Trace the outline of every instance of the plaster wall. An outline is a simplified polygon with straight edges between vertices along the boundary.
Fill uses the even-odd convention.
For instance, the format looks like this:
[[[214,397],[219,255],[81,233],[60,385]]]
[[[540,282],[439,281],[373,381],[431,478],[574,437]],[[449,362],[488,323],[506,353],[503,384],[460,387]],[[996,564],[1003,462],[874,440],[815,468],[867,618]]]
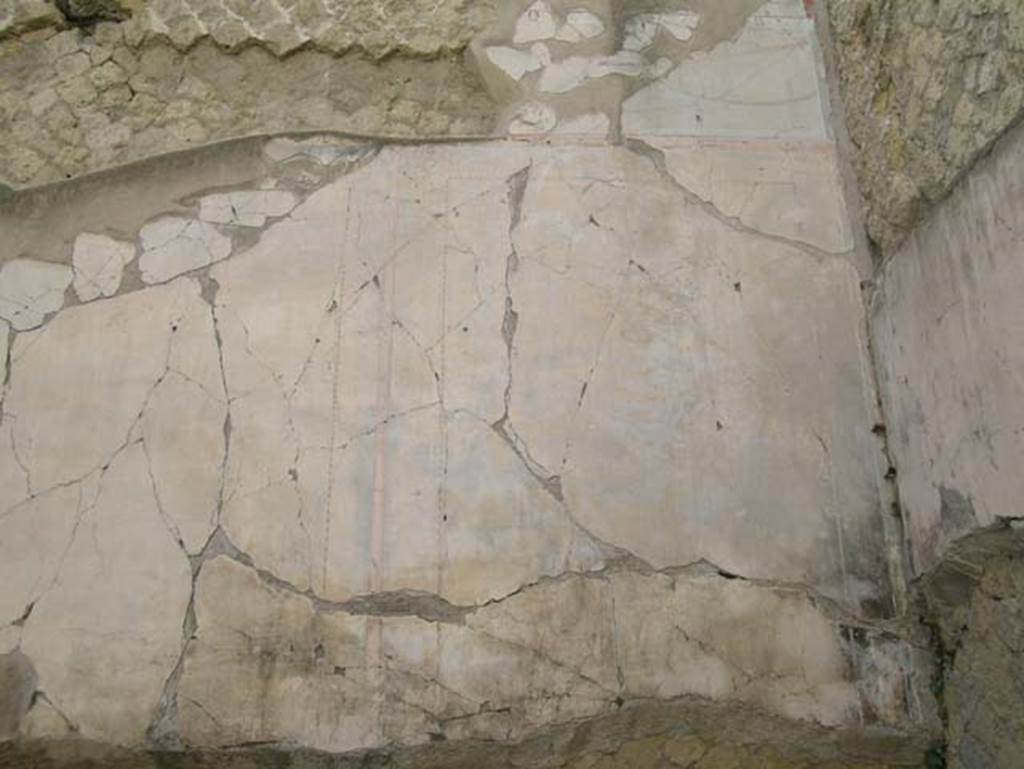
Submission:
[[[1019,310],[1024,277],[1021,260],[1024,204],[1024,136],[1018,128],[1002,139],[993,153],[976,165],[955,192],[881,269],[872,314],[889,429],[889,443],[897,466],[899,487],[916,573],[926,572],[955,540],[971,531],[1021,516],[1022,478],[1016,470],[1024,456],[1024,385],[1019,374],[1024,363],[1024,318]]]
[[[509,4],[468,44],[468,61],[486,89],[495,131],[487,140],[395,143],[322,133],[253,137],[18,192],[0,205],[3,416],[0,426],[0,653],[8,696],[0,731],[21,746],[89,744],[173,752],[262,746],[343,753],[447,744],[524,744],[534,735],[656,707],[694,707],[675,729],[718,707],[756,714],[810,744],[815,724],[843,736],[843,747],[779,765],[914,765],[933,726],[922,640],[898,618],[903,579],[887,548],[886,470],[861,287],[871,268],[852,243],[813,21],[797,0],[645,8],[626,14],[598,2]],[[631,749],[664,765],[671,739]],[[705,737],[687,765],[714,766]],[[717,738],[745,733],[741,721],[722,719]],[[901,748],[856,756],[875,739]],[[605,753],[645,735],[632,730]]]

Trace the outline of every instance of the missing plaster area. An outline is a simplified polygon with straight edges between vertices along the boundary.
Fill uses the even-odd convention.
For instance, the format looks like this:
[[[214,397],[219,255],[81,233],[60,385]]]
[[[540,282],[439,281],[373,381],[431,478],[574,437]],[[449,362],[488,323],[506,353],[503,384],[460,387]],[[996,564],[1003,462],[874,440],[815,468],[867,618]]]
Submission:
[[[953,547],[950,553],[918,586],[923,603],[923,620],[933,628],[938,669],[934,685],[944,726],[944,743],[933,746],[928,755],[927,769],[970,769],[1018,766],[1024,751],[1024,726],[1018,716],[1024,709],[1024,532],[1011,525],[1002,524],[965,537]]]

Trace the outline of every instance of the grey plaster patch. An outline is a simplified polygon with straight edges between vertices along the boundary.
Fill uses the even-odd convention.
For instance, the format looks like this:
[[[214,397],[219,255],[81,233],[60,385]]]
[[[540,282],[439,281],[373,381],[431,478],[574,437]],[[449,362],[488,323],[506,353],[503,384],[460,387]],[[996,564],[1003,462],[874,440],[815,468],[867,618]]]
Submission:
[[[940,516],[943,527],[957,533],[967,531],[976,526],[978,522],[970,499],[957,490],[940,486],[939,490],[940,498]]]
[[[0,743],[14,738],[18,734],[21,723],[31,707],[36,687],[36,675],[28,657],[18,650],[0,656]]]

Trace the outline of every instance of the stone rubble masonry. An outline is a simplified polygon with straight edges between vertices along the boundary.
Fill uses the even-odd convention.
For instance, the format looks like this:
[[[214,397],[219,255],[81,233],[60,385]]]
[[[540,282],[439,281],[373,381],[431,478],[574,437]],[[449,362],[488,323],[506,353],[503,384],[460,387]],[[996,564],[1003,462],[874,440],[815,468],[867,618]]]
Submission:
[[[945,751],[937,752],[935,765],[958,769],[1017,769],[1024,754],[1024,688],[1024,570],[1021,522],[1024,517],[1024,377],[1024,316],[1021,299],[1024,294],[1024,125],[1010,128],[955,184],[951,191],[877,268],[871,302],[872,334],[895,482],[898,486],[912,589],[923,601],[922,616],[934,627],[940,672],[935,681],[945,728]],[[1020,77],[1014,83],[1000,81],[997,94],[1011,94]]]
[[[924,218],[934,204],[947,196],[962,176],[1024,112],[1024,5],[1018,0],[831,0],[828,5],[847,126],[854,146],[853,161],[863,197],[867,230],[883,255],[891,254]]]
[[[1010,769],[1019,765],[1024,743],[1024,724],[1019,717],[1024,699],[1020,683],[1024,675],[1024,532],[1018,522],[1005,522],[972,532],[951,547],[946,557],[921,579],[918,587],[924,615],[933,626],[940,658],[939,677],[943,717],[946,724],[946,766],[950,769],[973,769],[983,767]]]
[[[319,3],[297,3],[291,9],[294,19],[272,18],[285,5],[258,2],[257,15],[243,23],[230,2],[159,2],[143,4],[129,20],[68,28],[50,3],[0,2],[0,136],[0,180],[13,188],[65,179],[88,171],[233,136],[285,130],[321,129],[403,136],[480,136],[492,131],[495,107],[460,52],[493,17],[493,4],[483,0],[412,1],[331,3],[330,14]],[[327,37],[294,42],[302,18],[311,11],[322,16],[304,21]]]

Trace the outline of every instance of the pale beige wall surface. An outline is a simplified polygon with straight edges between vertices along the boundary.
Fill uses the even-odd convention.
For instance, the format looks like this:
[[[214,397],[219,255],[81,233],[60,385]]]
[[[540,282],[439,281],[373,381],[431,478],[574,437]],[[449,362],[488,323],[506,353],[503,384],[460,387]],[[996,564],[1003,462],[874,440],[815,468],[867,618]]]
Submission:
[[[0,640],[0,649],[38,692],[8,718],[23,739],[83,738],[129,747],[220,748],[257,742],[338,752],[466,739],[514,741],[540,730],[647,703],[731,703],[793,722],[918,737],[932,726],[918,636],[894,617],[902,587],[887,558],[882,444],[860,284],[869,274],[852,244],[813,22],[801,1],[658,7],[623,16],[602,3],[513,3],[469,48],[493,101],[498,135],[486,141],[395,144],[323,134],[251,138],[18,193],[1,205],[0,315],[6,348],[0,432]]]
[[[950,542],[974,529],[1024,514],[1021,504],[1024,481],[1019,471],[1024,455],[1024,316],[1021,299],[1024,290],[1024,239],[1024,142],[1019,128],[1001,140],[993,154],[976,165],[954,193],[883,267],[872,315],[889,426],[890,447],[896,459],[901,496],[916,568],[920,572],[932,566]]]

